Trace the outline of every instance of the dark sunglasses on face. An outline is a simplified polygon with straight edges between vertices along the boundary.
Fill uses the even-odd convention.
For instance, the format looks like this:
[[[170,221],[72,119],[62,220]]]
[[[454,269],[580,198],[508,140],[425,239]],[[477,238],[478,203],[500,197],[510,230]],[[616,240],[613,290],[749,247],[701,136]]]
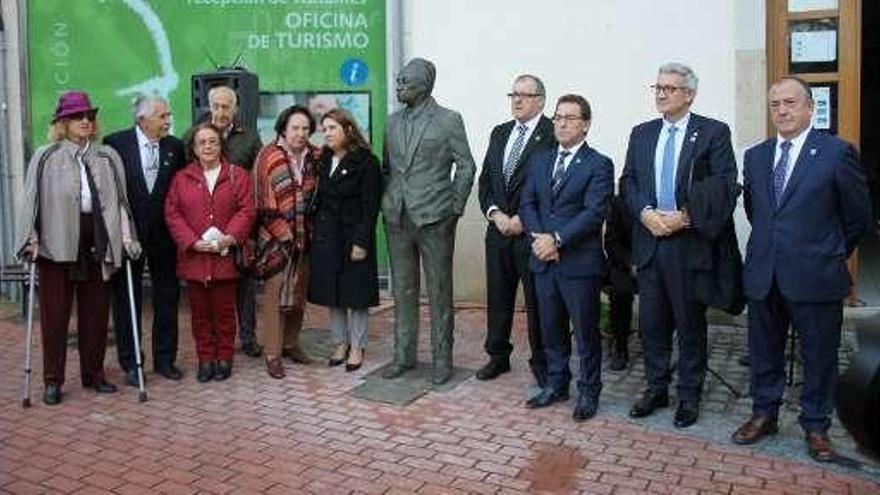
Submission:
[[[97,113],[96,111],[85,111],[83,112],[79,112],[71,115],[67,118],[73,121],[79,121],[83,119],[86,119],[91,122],[95,122]]]

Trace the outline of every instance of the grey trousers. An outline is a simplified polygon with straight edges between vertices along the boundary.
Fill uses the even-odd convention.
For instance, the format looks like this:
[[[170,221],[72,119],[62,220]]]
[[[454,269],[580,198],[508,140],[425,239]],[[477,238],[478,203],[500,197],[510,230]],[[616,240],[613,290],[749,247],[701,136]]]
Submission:
[[[236,293],[236,310],[239,338],[241,344],[255,343],[256,311],[256,287],[257,283],[255,279],[245,276],[240,276],[237,282]]]
[[[353,347],[364,349],[367,343],[368,325],[368,319],[369,311],[366,309],[355,309],[332,307],[330,309],[330,324],[332,335],[332,339],[335,344],[348,344]]]
[[[452,217],[419,228],[412,222],[406,211],[401,214],[401,224],[397,226],[387,225],[388,240],[395,304],[395,363],[405,366],[414,366],[416,362],[419,320],[420,261],[425,273],[430,310],[432,354],[435,369],[452,370],[453,329],[454,325],[452,266],[457,217]]]

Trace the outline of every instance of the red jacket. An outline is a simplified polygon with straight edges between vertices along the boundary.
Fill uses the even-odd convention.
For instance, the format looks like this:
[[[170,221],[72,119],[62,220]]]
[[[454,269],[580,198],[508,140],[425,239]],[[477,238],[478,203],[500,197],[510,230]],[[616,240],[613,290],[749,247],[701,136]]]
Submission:
[[[250,236],[255,219],[251,176],[246,170],[224,161],[212,195],[209,191],[202,167],[199,163],[193,162],[174,175],[165,203],[165,220],[177,247],[177,274],[181,279],[206,283],[212,280],[225,280],[236,279],[239,275],[235,267],[231,253],[224,256],[218,254],[197,252],[192,247],[209,227],[213,226],[236,239],[239,244]]]

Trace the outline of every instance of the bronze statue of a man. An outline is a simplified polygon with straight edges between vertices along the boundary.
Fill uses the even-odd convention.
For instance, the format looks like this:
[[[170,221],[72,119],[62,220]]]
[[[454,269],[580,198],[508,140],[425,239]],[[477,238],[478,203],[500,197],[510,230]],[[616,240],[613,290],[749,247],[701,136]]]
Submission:
[[[406,107],[390,115],[387,124],[383,165],[384,194],[382,205],[388,240],[395,304],[395,351],[393,363],[384,374],[385,378],[396,378],[415,366],[419,320],[420,260],[424,269],[430,306],[433,361],[432,381],[436,386],[445,382],[452,376],[453,327],[454,323],[452,266],[457,219],[463,214],[473,182],[475,167],[460,114],[437,104],[431,95],[436,73],[434,64],[416,57],[402,68],[396,79],[397,98]]]

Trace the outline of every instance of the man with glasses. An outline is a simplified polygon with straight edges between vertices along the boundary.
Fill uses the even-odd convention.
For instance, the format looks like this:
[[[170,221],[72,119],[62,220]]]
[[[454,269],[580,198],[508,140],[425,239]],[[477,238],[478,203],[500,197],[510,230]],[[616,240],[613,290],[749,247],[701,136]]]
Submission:
[[[542,114],[545,103],[545,87],[537,76],[526,74],[516,77],[509,97],[513,119],[497,126],[492,131],[478,183],[481,210],[488,220],[485,249],[487,285],[487,333],[484,347],[491,360],[475,373],[478,380],[491,380],[510,370],[510,356],[512,349],[510,338],[515,306],[517,287],[522,283],[527,312],[527,325],[531,356],[529,364],[539,386],[544,387],[546,376],[546,360],[541,346],[539,320],[535,306],[532,276],[528,268],[531,241],[525,237],[519,210],[520,195],[527,172],[525,165],[533,154],[556,145],[552,121]]]
[[[633,246],[633,261],[638,270],[639,306],[639,323],[643,338],[645,365],[648,387],[630,411],[630,417],[644,417],[669,404],[668,388],[671,381],[671,361],[673,334],[677,331],[678,351],[678,404],[673,424],[681,429],[697,422],[701,394],[707,368],[707,325],[705,316],[706,306],[700,301],[694,287],[694,271],[712,265],[712,250],[704,244],[699,232],[690,228],[688,209],[692,178],[718,178],[727,190],[732,190],[737,173],[728,125],[689,111],[696,95],[698,78],[689,66],[677,63],[660,66],[654,90],[656,108],[662,117],[637,125],[631,132],[621,184],[625,192],[625,200],[634,221]]]
[[[798,78],[787,75],[772,85],[768,94],[769,110],[778,135],[746,151],[744,161],[744,207],[752,227],[743,279],[748,303],[752,417],[733,433],[732,441],[746,446],[777,432],[778,411],[782,403],[785,376],[784,361],[785,344],[790,325],[799,333],[804,380],[800,401],[799,419],[811,457],[820,462],[834,461],[836,456],[827,433],[829,427],[838,368],[838,352],[843,314],[843,300],[849,294],[852,281],[847,271],[846,262],[871,223],[871,206],[864,173],[854,146],[811,126],[814,104],[809,84]]]
[[[382,375],[387,379],[395,379],[415,367],[419,324],[420,261],[424,270],[430,307],[433,364],[432,381],[434,385],[443,384],[451,378],[454,316],[452,296],[452,269],[455,235],[458,218],[462,215],[472,186],[475,169],[462,119],[459,113],[441,106],[431,97],[436,75],[435,65],[425,59],[417,58],[408,62],[397,75],[397,98],[406,107],[388,117],[385,144],[386,148],[382,168],[384,191],[382,206],[387,232],[395,302],[395,346],[394,361]]]
[[[175,363],[178,345],[178,327],[179,283],[176,273],[176,249],[164,219],[164,201],[173,175],[185,165],[184,148],[180,140],[169,134],[171,126],[171,111],[166,101],[159,96],[141,96],[136,99],[133,106],[134,127],[106,136],[104,142],[120,154],[125,171],[126,189],[138,235],[146,256],[132,261],[132,274],[136,313],[135,318],[141,328],[142,281],[145,264],[149,263],[150,282],[153,310],[152,339],[153,363],[156,373],[170,380],[181,380],[182,373]],[[113,321],[119,362],[127,385],[138,386],[138,380],[125,269],[113,276]]]
[[[605,265],[601,234],[608,201],[613,193],[613,165],[611,160],[586,144],[586,137],[591,124],[591,107],[582,96],[570,94],[559,98],[553,120],[557,146],[535,153],[529,161],[528,173],[522,193],[520,213],[526,235],[531,241],[530,269],[533,273],[540,321],[542,343],[547,361],[547,380],[541,391],[526,402],[527,408],[542,408],[569,399],[567,321],[571,321],[578,348],[579,360],[578,399],[573,412],[574,421],[586,421],[596,413],[601,388],[601,346],[599,328],[600,292],[605,272]]]

